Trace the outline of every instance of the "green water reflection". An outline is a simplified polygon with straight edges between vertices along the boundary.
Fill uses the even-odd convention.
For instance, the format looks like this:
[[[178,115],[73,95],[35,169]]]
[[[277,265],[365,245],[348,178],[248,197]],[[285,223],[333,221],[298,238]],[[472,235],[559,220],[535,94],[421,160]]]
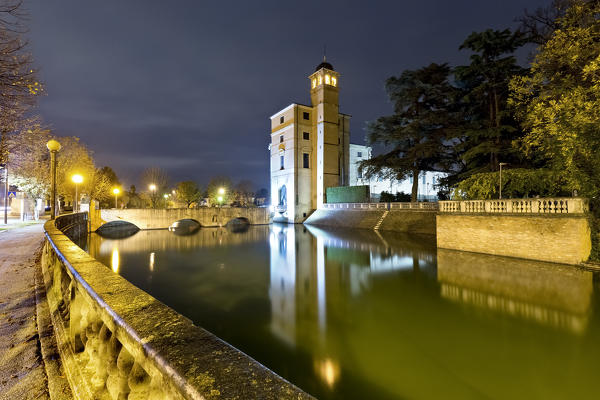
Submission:
[[[142,231],[127,239],[111,240],[92,235],[87,244],[90,253],[122,276],[315,396],[324,399],[377,399],[381,398],[444,399],[492,398],[497,399],[572,399],[597,398],[596,367],[600,358],[599,323],[595,310],[598,303],[594,273],[567,266],[436,249],[434,238],[358,230],[338,232],[292,225],[253,226],[246,232],[204,228],[191,236],[177,236],[167,231]]]

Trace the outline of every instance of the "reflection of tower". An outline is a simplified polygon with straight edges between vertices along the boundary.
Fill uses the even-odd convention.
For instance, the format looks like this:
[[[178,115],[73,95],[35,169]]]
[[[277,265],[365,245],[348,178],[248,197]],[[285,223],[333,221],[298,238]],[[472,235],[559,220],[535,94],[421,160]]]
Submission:
[[[277,225],[273,225],[270,238],[270,284],[269,295],[271,300],[272,316],[271,328],[273,332],[283,340],[291,344],[295,344],[295,321],[296,317],[295,306],[296,255],[295,248],[295,233],[293,227],[289,230],[287,226]]]
[[[311,106],[294,103],[271,116],[271,142],[269,146],[271,162],[271,201],[276,213],[275,220],[282,222],[302,222],[312,211],[323,205],[326,187],[348,185],[349,147],[349,130],[350,116],[339,113],[339,89],[340,77],[331,64],[324,60],[309,77],[311,101]]]

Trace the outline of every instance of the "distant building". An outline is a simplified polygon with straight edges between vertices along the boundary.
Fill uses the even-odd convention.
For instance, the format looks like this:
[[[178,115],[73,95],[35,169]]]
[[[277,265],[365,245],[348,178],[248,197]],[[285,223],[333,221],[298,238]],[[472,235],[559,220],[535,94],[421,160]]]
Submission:
[[[368,185],[369,187],[372,200],[377,201],[383,191],[393,194],[400,192],[411,194],[412,188],[413,178],[411,177],[401,181],[398,180],[374,178],[368,179],[363,178],[358,167],[360,162],[372,158],[372,151],[371,147],[355,144],[350,144],[349,165],[349,186]],[[418,200],[424,200],[433,201],[437,200],[438,185],[441,178],[447,177],[446,173],[428,171],[419,175]]]
[[[274,221],[292,222],[303,222],[313,210],[322,207],[325,200],[326,187],[345,186],[349,184],[348,168],[349,160],[350,116],[339,112],[339,98],[340,75],[334,70],[333,66],[324,59],[309,77],[311,106],[293,103],[271,116],[270,168],[271,184],[271,202],[275,211]]]

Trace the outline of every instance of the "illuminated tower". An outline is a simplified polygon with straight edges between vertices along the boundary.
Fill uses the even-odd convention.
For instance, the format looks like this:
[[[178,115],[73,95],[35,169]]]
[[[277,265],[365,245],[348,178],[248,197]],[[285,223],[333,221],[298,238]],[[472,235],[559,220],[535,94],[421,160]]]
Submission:
[[[294,103],[271,116],[271,141],[270,145],[271,165],[271,200],[275,213],[274,221],[302,223],[312,211],[324,205],[327,187],[348,185],[350,121],[350,115],[339,113],[339,97],[340,75],[325,59],[318,65],[314,73],[309,76],[311,106]]]

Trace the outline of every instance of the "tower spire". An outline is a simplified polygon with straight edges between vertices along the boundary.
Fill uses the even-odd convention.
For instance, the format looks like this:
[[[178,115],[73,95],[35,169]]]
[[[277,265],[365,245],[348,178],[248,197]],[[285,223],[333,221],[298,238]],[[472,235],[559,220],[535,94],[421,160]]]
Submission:
[[[324,49],[323,58],[323,62],[326,62],[326,44],[324,44]]]

